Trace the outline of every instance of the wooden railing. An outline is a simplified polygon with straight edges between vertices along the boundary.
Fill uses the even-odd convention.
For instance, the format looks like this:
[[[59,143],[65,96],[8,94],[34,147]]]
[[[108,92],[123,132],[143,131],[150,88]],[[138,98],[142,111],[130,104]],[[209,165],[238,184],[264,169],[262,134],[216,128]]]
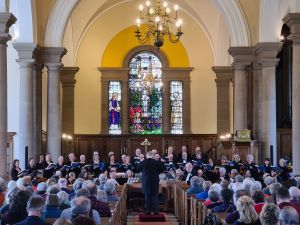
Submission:
[[[205,200],[200,200],[196,199],[195,195],[189,195],[185,192],[189,187],[190,186],[181,181],[178,181],[174,186],[174,211],[177,218],[182,225],[203,225],[204,223],[205,217],[210,213],[212,213],[207,207],[203,205],[204,201]],[[226,220],[225,220],[228,213],[213,213],[222,224],[226,224]]]

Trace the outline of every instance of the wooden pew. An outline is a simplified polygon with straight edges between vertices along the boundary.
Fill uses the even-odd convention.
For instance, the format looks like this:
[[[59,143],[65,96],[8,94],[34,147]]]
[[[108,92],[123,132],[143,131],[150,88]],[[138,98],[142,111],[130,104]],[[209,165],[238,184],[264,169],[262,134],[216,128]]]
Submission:
[[[190,186],[186,184],[187,183],[181,181],[177,181],[177,183],[173,185],[174,191],[174,202],[175,214],[179,221],[184,225],[188,225],[188,218],[189,214],[187,210],[189,207],[187,203],[188,202],[188,198],[186,194],[186,191]]]
[[[190,204],[191,218],[191,225],[202,225],[202,221],[203,221],[202,217],[203,203],[205,200],[201,200],[197,199],[196,198],[195,196],[191,196]]]

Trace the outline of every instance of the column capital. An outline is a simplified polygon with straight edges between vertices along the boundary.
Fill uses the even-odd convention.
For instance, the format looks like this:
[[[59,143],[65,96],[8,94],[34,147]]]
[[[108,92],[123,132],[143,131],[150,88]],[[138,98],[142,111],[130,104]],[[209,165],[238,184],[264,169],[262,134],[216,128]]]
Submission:
[[[44,64],[45,66],[48,70],[49,71],[60,71],[60,70],[63,66],[63,64],[61,63],[46,63]]]
[[[63,87],[70,86],[74,87],[74,86],[76,82],[75,78],[75,74],[79,71],[79,67],[64,67],[61,69],[61,73],[60,80],[63,86]]]
[[[231,47],[228,49],[228,53],[233,57],[233,62],[232,66],[237,67],[235,66],[241,67],[239,66],[245,67],[252,64],[251,63],[254,61],[254,48],[252,47]]]
[[[282,46],[282,43],[276,42],[260,42],[262,43],[258,43],[255,47],[255,51],[256,61],[257,63],[262,65],[262,67],[275,67],[279,61],[279,58],[277,58],[277,55],[280,50]]]
[[[61,60],[62,58],[67,52],[66,48],[62,47],[42,47],[40,50],[40,59],[42,63],[46,64],[50,64],[61,63]]]
[[[212,69],[215,73],[216,75],[216,80],[215,80],[216,82],[223,81],[229,82],[230,81],[234,79],[234,70],[232,66],[216,66],[212,67]]]
[[[18,53],[19,59],[17,59],[21,61],[25,60],[25,61],[29,59],[38,59],[40,50],[40,48],[37,44],[31,43],[13,43],[13,47],[15,48]]]
[[[300,13],[289,13],[283,18],[283,22],[287,24],[290,27],[291,33],[290,37],[293,42],[293,44],[300,45]]]
[[[4,44],[11,39],[11,35],[9,33],[9,28],[15,23],[17,19],[16,18],[13,14],[9,13],[0,13],[0,44]]]

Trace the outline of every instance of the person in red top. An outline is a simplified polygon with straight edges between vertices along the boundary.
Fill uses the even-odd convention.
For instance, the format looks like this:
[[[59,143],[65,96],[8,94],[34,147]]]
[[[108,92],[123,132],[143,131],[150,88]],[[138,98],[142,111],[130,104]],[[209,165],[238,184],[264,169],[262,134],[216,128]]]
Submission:
[[[258,214],[261,212],[264,205],[265,204],[264,199],[264,193],[261,191],[255,191],[252,196],[252,198],[255,204],[254,206],[255,210]]]
[[[6,183],[0,176],[0,206],[1,208],[5,200],[6,188]]]
[[[290,195],[288,189],[284,187],[282,187],[278,189],[276,197],[277,199],[277,206],[281,209],[282,209],[287,206],[290,206],[294,208],[298,213],[300,216],[300,207],[295,204],[291,203],[290,200]],[[299,222],[300,224],[300,221]]]

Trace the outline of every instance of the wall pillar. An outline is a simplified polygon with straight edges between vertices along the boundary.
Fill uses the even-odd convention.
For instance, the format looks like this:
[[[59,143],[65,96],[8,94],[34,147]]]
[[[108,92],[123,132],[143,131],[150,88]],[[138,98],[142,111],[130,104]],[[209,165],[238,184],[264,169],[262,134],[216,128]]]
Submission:
[[[230,47],[228,51],[231,56],[233,57],[234,61],[232,65],[234,69],[234,127],[233,131],[235,132],[238,130],[243,130],[248,128],[247,113],[247,105],[248,101],[247,96],[247,66],[251,65],[253,58],[253,47]]]
[[[271,156],[270,148],[272,145],[273,149],[273,165],[276,165],[277,161],[277,138],[276,115],[276,67],[279,60],[276,56],[281,47],[282,43],[258,43],[255,49],[255,52],[257,57],[257,61],[261,66],[261,113],[259,117],[261,117],[261,127],[262,149],[262,159]]]
[[[71,135],[75,134],[74,133],[74,90],[76,81],[75,78],[75,74],[78,72],[79,68],[77,67],[63,67],[61,70],[60,80],[62,85],[62,132]]]
[[[48,74],[47,100],[47,152],[51,154],[54,162],[57,162],[58,156],[61,155],[61,149],[62,123],[61,118],[60,85],[60,71],[62,67],[61,61],[62,57],[66,54],[66,49],[64,48],[45,47],[41,49],[41,59],[42,63],[46,66]]]
[[[7,157],[7,42],[12,38],[9,34],[9,30],[10,26],[16,22],[16,19],[13,14],[7,13],[0,13],[0,159],[2,159],[0,166],[0,177],[7,177],[7,161],[5,160]]]
[[[294,175],[300,175],[300,164],[296,161],[300,159],[300,153],[299,149],[300,143],[300,63],[299,65],[300,59],[300,13],[289,13],[282,21],[287,24],[291,29],[291,33],[290,37],[293,42],[293,61],[292,66],[293,64],[292,73],[292,151],[293,167],[293,171]]]
[[[227,134],[225,133],[230,133],[230,82],[232,82],[234,77],[234,71],[232,67],[220,66],[216,66],[211,68],[215,72],[216,76],[216,77],[215,81],[217,86],[217,131],[218,135]]]
[[[16,157],[23,161],[24,161],[24,156],[25,148],[28,147],[28,157],[35,157],[34,140],[34,94],[33,89],[34,91],[33,83],[34,85],[33,72],[33,67],[35,63],[38,56],[38,47],[36,44],[26,43],[14,43],[13,45],[18,53],[19,59],[16,60],[20,67],[20,87],[19,110],[19,147],[18,151],[19,155]]]
[[[36,62],[33,67],[33,119],[34,129],[33,142],[33,146],[34,156],[37,160],[42,150],[42,72],[43,66],[40,62]]]

